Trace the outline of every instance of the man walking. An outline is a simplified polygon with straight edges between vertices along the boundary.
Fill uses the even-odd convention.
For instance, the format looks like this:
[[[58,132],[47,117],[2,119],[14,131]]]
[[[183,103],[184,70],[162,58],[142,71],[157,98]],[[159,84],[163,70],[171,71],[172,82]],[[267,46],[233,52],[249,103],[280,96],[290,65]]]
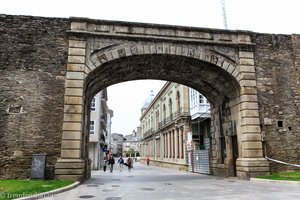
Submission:
[[[115,163],[115,161],[112,155],[110,155],[110,157],[108,161],[108,162],[110,169],[111,174],[113,171],[113,166]]]

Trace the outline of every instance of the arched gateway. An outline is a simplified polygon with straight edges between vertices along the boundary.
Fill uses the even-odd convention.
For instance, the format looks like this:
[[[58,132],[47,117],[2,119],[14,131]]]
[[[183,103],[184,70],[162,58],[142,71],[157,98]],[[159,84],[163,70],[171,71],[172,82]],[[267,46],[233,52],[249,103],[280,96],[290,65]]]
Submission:
[[[211,164],[213,173],[218,175],[221,170],[228,170],[232,163],[233,158],[229,156],[223,162],[221,156],[221,136],[228,138],[226,144],[230,152],[234,146],[229,138],[237,136],[239,154],[236,163],[236,173],[239,178],[246,178],[269,173],[269,164],[263,156],[261,130],[260,125],[257,92],[257,83],[254,62],[254,45],[251,40],[251,32],[239,31],[232,31],[192,28],[158,25],[101,21],[74,18],[71,23],[71,28],[68,32],[69,40],[68,61],[65,88],[64,115],[61,151],[61,157],[55,165],[55,173],[57,178],[70,178],[81,179],[90,177],[90,170],[88,158],[88,116],[91,99],[96,93],[111,85],[129,80],[150,79],[160,79],[180,83],[196,89],[206,96],[212,105],[212,157]]]

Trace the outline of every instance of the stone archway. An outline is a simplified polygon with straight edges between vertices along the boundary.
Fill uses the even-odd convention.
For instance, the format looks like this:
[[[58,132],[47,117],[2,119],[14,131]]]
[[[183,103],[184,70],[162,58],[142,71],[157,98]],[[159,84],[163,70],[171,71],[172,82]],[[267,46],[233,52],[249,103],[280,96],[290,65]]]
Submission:
[[[166,26],[87,20],[73,19],[69,36],[69,50],[67,71],[65,87],[64,115],[61,157],[56,164],[56,178],[88,179],[90,171],[87,148],[88,142],[88,133],[86,125],[88,121],[89,105],[92,97],[101,90],[109,86],[123,81],[143,79],[158,79],[176,82],[195,88],[206,96],[212,104],[212,169],[215,174],[220,174],[230,166],[231,158],[221,160],[220,136],[229,137],[236,134],[238,139],[239,149],[239,157],[236,162],[236,172],[238,177],[247,178],[260,174],[265,174],[269,172],[268,163],[263,157],[257,98],[256,80],[254,64],[253,47],[250,36],[247,32],[239,32],[203,29],[190,29]]]

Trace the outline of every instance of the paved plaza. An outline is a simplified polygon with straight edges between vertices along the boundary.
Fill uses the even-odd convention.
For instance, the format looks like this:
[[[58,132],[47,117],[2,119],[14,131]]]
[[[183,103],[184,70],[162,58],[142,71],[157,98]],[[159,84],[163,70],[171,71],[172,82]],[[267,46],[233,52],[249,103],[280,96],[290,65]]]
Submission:
[[[193,200],[197,199],[214,200],[248,200],[252,199],[259,200],[300,200],[300,185],[282,184],[267,183],[238,180],[234,178],[224,178],[174,170],[170,169],[148,166],[138,163],[134,163],[134,167],[130,172],[125,167],[121,172],[116,164],[113,173],[100,171],[92,171],[92,178],[74,189],[43,199],[52,200],[79,200],[86,199],[109,200],[185,200]]]

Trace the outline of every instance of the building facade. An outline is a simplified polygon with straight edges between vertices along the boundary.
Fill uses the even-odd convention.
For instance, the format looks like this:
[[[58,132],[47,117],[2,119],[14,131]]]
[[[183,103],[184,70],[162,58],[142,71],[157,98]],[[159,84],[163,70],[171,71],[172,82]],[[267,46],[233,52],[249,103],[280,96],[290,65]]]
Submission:
[[[211,119],[210,104],[206,97],[193,88],[189,88],[189,96],[191,123],[190,121],[191,131],[188,135],[187,147],[189,162],[189,171],[194,172],[209,174],[211,173],[210,167],[210,163],[211,135]]]
[[[133,157],[135,158],[140,156],[141,146],[141,138],[142,140],[140,133],[140,127],[138,127],[136,132],[135,129],[132,134],[128,135],[125,136],[125,139],[123,143],[123,156],[128,156]]]
[[[114,156],[121,156],[123,151],[123,144],[124,138],[123,134],[113,133],[111,135],[111,146],[109,148],[109,152]]]
[[[103,160],[104,152],[104,147],[106,146],[105,141],[105,135],[107,138],[107,123],[108,119],[107,117],[107,113],[109,110],[107,104],[107,93],[106,89],[105,89],[95,95],[91,103],[90,123],[90,127],[89,134],[90,132],[89,143],[89,157],[91,160],[91,169],[94,170],[99,170],[101,167],[101,161]]]
[[[192,135],[193,145],[195,149],[205,149],[205,139],[209,139],[210,137],[210,120],[211,116],[210,111],[210,104],[206,97],[200,93],[196,90],[191,88],[189,88],[189,101],[190,107],[191,125],[191,129]]]
[[[179,169],[187,169],[188,163],[186,145],[187,135],[190,130],[189,104],[188,99],[189,94],[188,87],[175,83],[167,82],[156,96],[155,99],[153,93],[147,98],[142,108],[142,114],[140,119],[141,123],[142,140],[141,151],[143,163],[148,156],[150,159],[152,164],[159,166],[176,168]]]

